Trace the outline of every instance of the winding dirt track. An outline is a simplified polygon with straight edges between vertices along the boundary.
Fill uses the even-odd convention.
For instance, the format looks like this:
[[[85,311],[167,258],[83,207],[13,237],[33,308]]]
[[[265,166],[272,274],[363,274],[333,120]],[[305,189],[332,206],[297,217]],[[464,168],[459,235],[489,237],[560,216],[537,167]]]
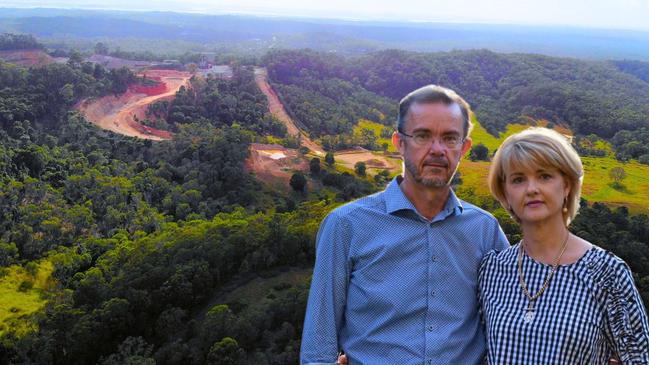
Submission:
[[[277,95],[268,82],[267,77],[267,69],[258,67],[254,69],[255,79],[256,82],[261,91],[265,94],[268,100],[270,112],[272,114],[285,124],[288,133],[293,136],[301,135],[301,144],[308,148],[317,155],[325,156],[325,153],[321,146],[320,146],[311,140],[306,133],[300,130],[292,119],[287,113],[283,105],[280,101]]]
[[[145,73],[152,77],[159,77],[166,86],[166,92],[156,95],[150,96],[129,91],[119,97],[107,96],[88,102],[83,102],[78,108],[86,117],[89,121],[103,129],[109,130],[123,135],[152,140],[167,140],[173,138],[171,133],[142,125],[136,121],[135,117],[140,120],[145,118],[145,112],[149,104],[159,101],[173,98],[180,87],[188,85],[191,75],[186,72],[163,70],[150,70]]]

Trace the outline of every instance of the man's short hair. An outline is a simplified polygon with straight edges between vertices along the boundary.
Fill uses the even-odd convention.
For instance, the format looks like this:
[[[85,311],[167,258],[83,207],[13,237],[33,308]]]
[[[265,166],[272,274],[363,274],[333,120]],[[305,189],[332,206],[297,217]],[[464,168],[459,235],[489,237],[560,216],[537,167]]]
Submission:
[[[570,187],[570,191],[565,202],[564,222],[567,227],[577,214],[579,207],[581,190],[584,173],[581,159],[576,151],[569,142],[567,137],[553,130],[540,127],[533,127],[510,136],[501,144],[493,158],[488,177],[488,185],[493,196],[508,210],[505,192],[505,184],[507,173],[513,169],[518,169],[537,166],[555,168],[561,173]],[[509,211],[513,218],[518,219],[513,212]]]
[[[442,103],[446,105],[457,104],[460,108],[462,114],[464,131],[463,138],[466,138],[470,133],[473,127],[470,117],[471,110],[469,104],[453,90],[440,86],[430,84],[415,90],[404,97],[399,104],[399,111],[397,123],[397,130],[403,134],[405,125],[411,105],[415,103]]]

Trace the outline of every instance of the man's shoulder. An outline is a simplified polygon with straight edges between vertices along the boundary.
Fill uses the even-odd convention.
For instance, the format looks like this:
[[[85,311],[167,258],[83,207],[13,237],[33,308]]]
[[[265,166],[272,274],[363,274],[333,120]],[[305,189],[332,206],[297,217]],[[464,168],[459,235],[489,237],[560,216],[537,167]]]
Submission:
[[[484,219],[490,221],[497,222],[496,218],[492,214],[485,210],[481,208],[463,200],[459,199],[462,205],[463,209],[463,215],[466,215],[467,218]]]
[[[363,213],[368,210],[377,210],[377,209],[385,211],[385,203],[384,190],[355,200],[344,204],[336,208],[329,213],[330,216],[334,216],[339,218],[343,218]]]

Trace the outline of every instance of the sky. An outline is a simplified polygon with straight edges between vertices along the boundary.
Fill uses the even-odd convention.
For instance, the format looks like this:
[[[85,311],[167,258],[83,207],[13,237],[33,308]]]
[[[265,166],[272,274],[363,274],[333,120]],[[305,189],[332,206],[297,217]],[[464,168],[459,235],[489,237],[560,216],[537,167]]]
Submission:
[[[480,23],[568,26],[613,29],[649,30],[649,0],[492,0],[331,0],[219,0],[215,1],[199,0],[3,0],[0,7],[41,7],[165,11],[187,12],[211,14],[249,14],[325,18],[356,20],[384,20],[438,22]]]

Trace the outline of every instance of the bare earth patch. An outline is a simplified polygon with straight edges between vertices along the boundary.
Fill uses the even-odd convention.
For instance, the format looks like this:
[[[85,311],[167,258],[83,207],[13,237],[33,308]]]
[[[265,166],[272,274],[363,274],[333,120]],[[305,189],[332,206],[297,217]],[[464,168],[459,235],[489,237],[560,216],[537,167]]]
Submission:
[[[164,84],[166,91],[158,95],[148,96],[144,94],[129,91],[119,96],[107,96],[94,100],[82,102],[77,108],[91,122],[101,128],[125,135],[144,139],[159,140],[172,139],[172,133],[142,125],[136,121],[144,119],[147,106],[158,101],[171,99],[180,88],[187,85],[191,76],[188,72],[183,72],[171,70],[146,70],[147,77],[159,77]]]
[[[0,52],[0,59],[6,62],[15,64],[26,67],[38,67],[57,62],[57,60],[53,58],[44,52],[40,50],[4,50]]]
[[[250,156],[246,161],[246,170],[255,174],[256,178],[267,183],[279,191],[286,191],[290,190],[289,181],[294,171],[308,171],[308,164],[305,158],[299,155],[296,149],[290,149],[280,145],[252,143],[250,147]]]
[[[355,164],[363,161],[368,169],[372,169],[381,170],[385,169],[391,171],[400,169],[401,165],[401,160],[397,157],[392,157],[370,151],[359,147],[351,150],[340,151],[334,155],[335,161],[347,168],[354,169]]]

